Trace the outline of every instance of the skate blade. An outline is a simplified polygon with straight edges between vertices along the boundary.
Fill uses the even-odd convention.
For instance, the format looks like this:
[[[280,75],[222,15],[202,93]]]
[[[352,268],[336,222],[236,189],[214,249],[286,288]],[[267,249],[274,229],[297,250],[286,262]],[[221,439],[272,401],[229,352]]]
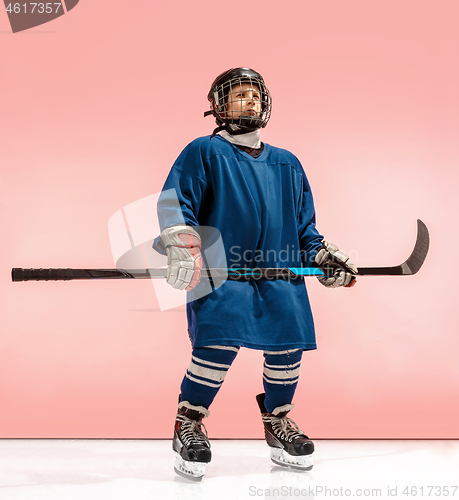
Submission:
[[[177,452],[176,454],[174,467],[174,471],[179,475],[193,481],[201,481],[204,475],[205,471],[205,463],[199,462],[193,462],[184,460]]]
[[[288,453],[280,448],[271,448],[271,458],[272,462],[279,466],[292,468],[296,470],[307,471],[311,470],[313,467],[313,461],[311,455],[293,456]]]

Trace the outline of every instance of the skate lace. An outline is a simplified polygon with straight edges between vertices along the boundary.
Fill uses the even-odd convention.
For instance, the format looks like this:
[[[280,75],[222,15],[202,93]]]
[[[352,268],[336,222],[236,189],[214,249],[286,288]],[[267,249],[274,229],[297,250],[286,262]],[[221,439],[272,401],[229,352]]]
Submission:
[[[210,447],[210,443],[207,434],[207,430],[205,426],[201,421],[195,420],[189,418],[184,415],[178,415],[177,418],[181,423],[181,437],[184,444],[188,447],[193,443],[204,444]],[[205,433],[201,430],[204,428]]]
[[[304,436],[304,432],[300,430],[295,422],[291,419],[285,416],[280,418],[275,416],[269,416],[267,415],[262,417],[264,421],[270,423],[272,427],[274,435],[275,435],[282,439],[287,440],[290,442],[295,438],[302,436]]]

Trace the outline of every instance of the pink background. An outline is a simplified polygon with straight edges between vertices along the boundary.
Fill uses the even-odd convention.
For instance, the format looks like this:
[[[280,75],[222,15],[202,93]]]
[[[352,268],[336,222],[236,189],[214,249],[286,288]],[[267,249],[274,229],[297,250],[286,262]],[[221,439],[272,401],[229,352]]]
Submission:
[[[459,347],[456,267],[458,239],[459,34],[457,28],[459,9],[456,0],[378,2],[345,0],[244,3],[81,0],[75,9],[55,21],[12,35],[5,10],[0,11],[1,200],[0,437],[170,437],[179,387],[190,357],[184,306],[161,312],[150,281],[48,282],[11,283],[11,267],[114,267],[107,230],[109,218],[123,207],[160,190],[172,163],[188,142],[213,130],[212,118],[203,118],[209,86],[216,75],[232,66],[250,66],[262,73],[274,97],[273,116],[261,139],[292,151],[301,159],[313,188],[320,232],[351,254],[359,266],[398,264],[408,256],[414,243],[418,217],[431,229],[431,249],[423,269],[413,278],[361,278],[354,289],[326,290],[314,279],[307,281],[315,316],[319,349],[305,354],[292,417],[314,438],[400,438],[459,437]],[[262,428],[254,397],[261,389],[262,352],[241,350],[205,423],[211,437],[262,437]]]

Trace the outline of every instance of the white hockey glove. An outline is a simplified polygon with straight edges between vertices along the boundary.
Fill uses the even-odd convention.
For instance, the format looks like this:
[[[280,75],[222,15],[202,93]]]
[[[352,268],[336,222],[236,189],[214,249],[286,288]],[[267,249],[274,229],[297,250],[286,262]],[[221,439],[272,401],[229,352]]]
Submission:
[[[167,276],[167,283],[173,287],[180,290],[191,290],[199,283],[201,276],[202,263],[201,250],[201,239],[198,233],[192,227],[184,225],[179,225],[166,228],[162,231],[160,237],[166,251],[168,261]]]
[[[321,267],[334,268],[333,275],[329,277],[322,277],[318,278],[321,284],[330,288],[334,288],[342,286],[347,287],[351,287],[355,285],[356,279],[354,275],[358,273],[358,269],[352,262],[336,245],[323,241],[323,248],[318,251],[315,257],[315,262]]]

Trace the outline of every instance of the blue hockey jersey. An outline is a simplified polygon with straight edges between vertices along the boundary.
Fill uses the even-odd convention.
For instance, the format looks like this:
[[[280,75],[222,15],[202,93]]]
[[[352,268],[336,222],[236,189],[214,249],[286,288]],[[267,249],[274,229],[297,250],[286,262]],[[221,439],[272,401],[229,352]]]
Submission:
[[[209,226],[220,230],[227,259],[227,267],[293,267],[310,266],[323,238],[315,228],[315,212],[310,187],[300,162],[291,152],[265,144],[261,156],[254,158],[220,136],[197,138],[186,147],[175,162],[164,185],[163,192],[174,189],[179,203],[171,204],[167,196],[161,196],[158,205],[158,212],[161,228],[182,223],[194,226]],[[193,295],[200,285],[191,291],[187,308],[189,333],[193,347],[213,345],[232,345],[264,350],[303,349],[316,349],[316,344],[312,314],[304,280],[285,280],[251,279],[236,281],[229,280],[209,294],[193,300]]]

